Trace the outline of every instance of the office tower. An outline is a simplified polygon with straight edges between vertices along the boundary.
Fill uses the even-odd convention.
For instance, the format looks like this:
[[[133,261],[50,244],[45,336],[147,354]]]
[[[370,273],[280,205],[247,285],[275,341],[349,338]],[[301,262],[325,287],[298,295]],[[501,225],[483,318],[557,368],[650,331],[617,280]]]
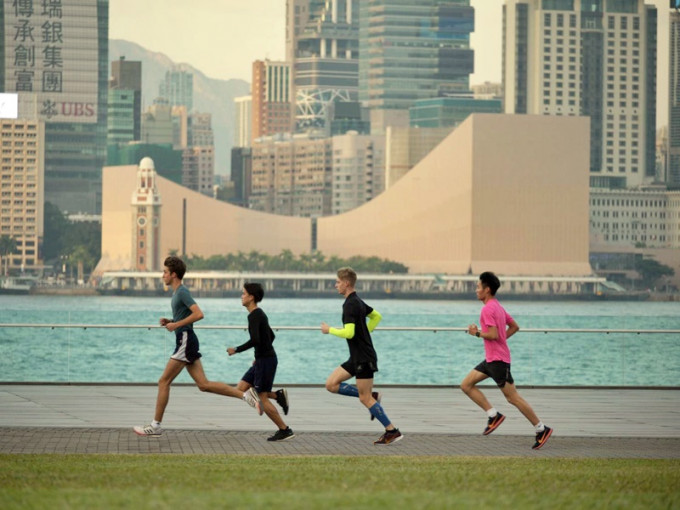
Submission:
[[[74,0],[67,2],[56,1],[44,2],[0,2],[0,92],[19,92],[19,118],[37,119],[45,121],[45,200],[54,204],[63,211],[97,213],[101,210],[101,170],[106,154],[108,75],[108,0]]]
[[[421,0],[417,2],[409,0],[362,0],[359,5],[359,97],[370,109],[387,110],[408,110],[416,100],[436,97],[469,90],[469,77],[474,67],[474,52],[470,48],[470,34],[474,29],[474,10],[469,4],[469,0]]]
[[[159,96],[165,98],[171,106],[185,106],[190,113],[193,108],[193,74],[181,68],[181,66],[177,66],[166,72],[164,81],[159,84]]]
[[[133,138],[130,140],[140,140],[141,134],[142,83],[142,65],[140,61],[127,61],[123,55],[119,60],[112,61],[111,66],[111,71],[112,77],[109,85],[109,89],[120,91],[126,91],[133,96]],[[126,95],[122,92],[118,95]],[[111,98],[111,93],[108,97]]]
[[[669,104],[668,147],[668,152],[666,160],[667,170],[665,180],[667,184],[676,188],[680,186],[680,13],[676,10],[670,13],[669,61]]]
[[[506,0],[503,10],[504,35],[503,74],[506,113],[521,113],[547,115],[588,116],[590,120],[590,183],[592,187],[616,188],[637,187],[653,180],[655,172],[656,88],[656,42],[657,12],[653,6],[645,6],[643,0]]]
[[[248,147],[251,145],[252,135],[252,95],[237,97],[234,99],[235,105],[234,139],[233,141],[234,147]]]
[[[158,98],[154,100],[154,104],[147,109],[142,115],[142,120],[141,125],[142,131],[141,142],[149,144],[173,144],[175,138],[174,133],[175,129],[173,125],[172,108],[168,103],[167,99],[163,98]]]
[[[291,132],[292,124],[291,114],[292,110],[290,84],[290,64],[285,62],[276,62],[268,60],[253,62],[252,99],[252,139],[254,140],[260,137]]]
[[[286,4],[286,59],[292,66],[291,70],[295,105],[295,129],[300,130],[320,128],[327,128],[328,116],[328,105],[338,101],[356,101],[358,96],[358,0],[288,0]]]
[[[141,118],[139,119],[140,127],[140,131],[136,139],[135,130],[135,102],[134,91],[130,90],[108,88],[107,141],[107,146],[121,144],[136,140],[138,140],[141,133]]]
[[[233,184],[234,192],[233,198],[230,202],[243,207],[248,207],[249,198],[251,194],[252,186],[252,149],[249,147],[240,147],[234,146],[231,152],[231,166],[230,179]]]
[[[188,132],[188,145],[183,154],[183,169],[182,184],[205,195],[213,196],[213,191],[215,168],[215,152],[213,132],[211,126],[211,113],[193,113],[189,115]]]
[[[45,125],[43,121],[22,119],[0,119],[2,164],[0,168],[0,235],[12,237],[16,244],[16,251],[9,256],[7,267],[11,269],[39,269],[42,265],[40,247],[43,239],[44,193],[44,163]],[[1,265],[4,271],[5,265],[4,259]]]
[[[453,96],[418,100],[409,110],[410,126],[415,127],[454,127],[460,124],[472,113],[502,113],[502,102],[501,98],[479,99],[472,94],[458,94]]]

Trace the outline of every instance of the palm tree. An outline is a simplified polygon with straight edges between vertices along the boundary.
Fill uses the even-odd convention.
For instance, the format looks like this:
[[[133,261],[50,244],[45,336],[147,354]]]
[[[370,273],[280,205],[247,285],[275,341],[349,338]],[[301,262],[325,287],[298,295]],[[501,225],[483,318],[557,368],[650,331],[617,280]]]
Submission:
[[[9,255],[13,253],[16,249],[17,245],[16,240],[12,237],[3,234],[0,238],[0,256],[4,261],[4,276],[7,276],[8,270]]]

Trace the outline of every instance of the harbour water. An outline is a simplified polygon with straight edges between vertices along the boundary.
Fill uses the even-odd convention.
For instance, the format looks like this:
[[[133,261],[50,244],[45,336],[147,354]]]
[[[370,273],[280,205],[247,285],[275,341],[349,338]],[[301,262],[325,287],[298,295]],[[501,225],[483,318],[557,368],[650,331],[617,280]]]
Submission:
[[[91,324],[146,325],[150,328],[97,329],[93,328],[0,327],[0,382],[156,382],[174,346],[174,335],[157,326],[159,318],[171,316],[169,296],[160,298],[97,296],[0,296],[0,324]],[[521,331],[510,340],[513,374],[518,385],[553,386],[679,386],[680,366],[680,336],[676,334],[533,333]],[[278,330],[275,345],[279,358],[277,384],[322,384],[329,372],[349,356],[345,340],[319,333],[318,325],[323,321],[340,327],[342,296],[320,299],[266,299],[262,304],[273,326],[308,326],[311,330]],[[460,331],[390,331],[377,329],[373,335],[380,362],[376,384],[435,385],[455,385],[484,357],[482,342]],[[523,329],[640,329],[651,330],[680,329],[680,303],[672,302],[507,301],[503,303]],[[197,329],[206,375],[211,379],[236,383],[252,361],[252,351],[228,357],[225,349],[246,342],[247,313],[237,298],[203,298],[197,301],[206,315],[200,326],[236,325],[244,330]],[[371,300],[370,304],[383,313],[382,327],[463,328],[478,321],[481,304],[473,298],[465,301]],[[177,382],[191,382],[183,372]]]

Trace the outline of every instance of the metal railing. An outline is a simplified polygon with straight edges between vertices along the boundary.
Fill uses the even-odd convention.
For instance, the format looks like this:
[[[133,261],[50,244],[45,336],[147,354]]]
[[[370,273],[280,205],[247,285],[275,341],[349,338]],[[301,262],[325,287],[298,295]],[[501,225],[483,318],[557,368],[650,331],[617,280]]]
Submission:
[[[151,383],[157,380],[175,346],[175,337],[158,324],[0,323],[0,382],[69,382]],[[509,340],[513,358],[512,371],[518,385],[551,386],[624,386],[639,387],[662,386],[679,387],[677,376],[680,372],[680,329],[523,328]],[[376,329],[372,337],[378,354],[380,371],[376,376],[376,384],[455,385],[484,357],[482,342],[466,334],[467,327],[385,326]],[[280,360],[276,384],[322,384],[330,371],[348,357],[345,340],[320,334],[319,326],[273,326],[277,335],[275,346]],[[197,325],[204,367],[208,378],[236,383],[252,361],[252,352],[230,357],[226,356],[225,347],[239,345],[247,340],[246,325]],[[182,374],[177,382],[190,382],[188,375]]]

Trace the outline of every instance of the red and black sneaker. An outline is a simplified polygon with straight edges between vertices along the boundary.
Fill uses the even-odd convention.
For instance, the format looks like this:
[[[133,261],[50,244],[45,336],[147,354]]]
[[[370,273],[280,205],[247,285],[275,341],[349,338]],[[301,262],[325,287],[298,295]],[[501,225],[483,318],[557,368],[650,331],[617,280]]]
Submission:
[[[550,437],[553,431],[550,427],[545,426],[543,431],[536,434],[536,441],[532,448],[535,450],[539,449],[544,446],[547,441]]]
[[[498,412],[495,416],[488,419],[488,423],[486,427],[483,432],[483,435],[488,435],[501,425],[504,420],[505,420],[505,416]]]

